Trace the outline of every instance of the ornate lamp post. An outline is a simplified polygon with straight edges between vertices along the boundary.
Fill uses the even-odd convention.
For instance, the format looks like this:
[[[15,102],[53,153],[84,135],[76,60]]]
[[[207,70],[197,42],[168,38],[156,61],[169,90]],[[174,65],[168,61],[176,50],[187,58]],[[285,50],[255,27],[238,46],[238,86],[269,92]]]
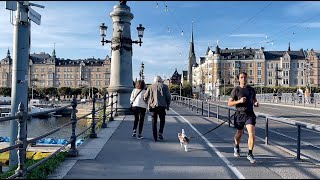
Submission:
[[[132,83],[133,80],[132,75],[132,44],[139,44],[141,47],[143,34],[145,28],[141,24],[137,27],[139,40],[135,41],[131,39],[130,21],[132,20],[134,16],[130,11],[130,7],[126,5],[126,1],[120,1],[119,5],[115,5],[113,12],[109,13],[113,21],[113,32],[111,40],[105,40],[106,36],[107,28],[103,22],[100,28],[100,34],[102,38],[102,46],[106,43],[111,43],[111,67],[111,71],[110,84],[107,90],[109,94],[114,93],[118,93],[118,100],[118,104],[117,106],[119,114],[131,114],[129,110],[130,104],[129,99],[133,88]],[[115,102],[116,98],[112,101]]]
[[[140,79],[140,80],[144,80],[144,65],[142,61],[141,66],[141,68],[139,73]]]

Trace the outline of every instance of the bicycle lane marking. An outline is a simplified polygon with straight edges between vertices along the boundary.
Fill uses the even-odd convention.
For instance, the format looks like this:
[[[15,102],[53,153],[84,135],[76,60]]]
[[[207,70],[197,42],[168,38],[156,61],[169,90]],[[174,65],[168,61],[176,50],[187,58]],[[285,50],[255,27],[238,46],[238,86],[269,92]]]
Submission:
[[[240,179],[246,179],[237,168],[232,165],[222,154],[206,137],[202,136],[200,132],[186,119],[178,113],[171,108],[169,109],[171,110],[175,113],[185,121],[189,124],[189,125],[198,135],[202,137],[202,139],[206,142],[209,147],[211,147],[220,158],[236,176]]]

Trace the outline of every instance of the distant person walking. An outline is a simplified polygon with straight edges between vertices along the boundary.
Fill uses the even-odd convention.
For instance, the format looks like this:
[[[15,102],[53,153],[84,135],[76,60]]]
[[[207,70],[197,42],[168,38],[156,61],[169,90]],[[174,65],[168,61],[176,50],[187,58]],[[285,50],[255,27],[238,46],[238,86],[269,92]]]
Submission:
[[[134,118],[133,131],[132,137],[136,137],[137,139],[141,139],[143,138],[142,133],[142,131],[144,123],[145,114],[147,106],[147,104],[144,100],[144,95],[146,91],[145,88],[145,82],[142,80],[138,80],[140,81],[137,81],[135,89],[134,88],[131,94],[130,101],[132,104],[133,111],[135,119]],[[139,123],[139,127],[138,136],[136,136],[137,128],[137,127]]]
[[[297,89],[297,95],[299,99],[298,103],[302,103],[303,91],[300,87]]]
[[[277,95],[277,91],[274,87],[273,92],[273,102],[276,102]]]
[[[159,75],[154,78],[154,83],[148,87],[147,91],[144,96],[144,100],[149,102],[148,103],[148,107],[152,117],[152,130],[155,143],[158,139],[163,140],[163,134],[165,122],[166,109],[169,110],[169,108],[171,100],[171,95],[168,87],[165,83],[164,85],[162,79]],[[160,124],[159,133],[157,130],[157,119],[158,115],[160,120]]]
[[[257,102],[255,89],[248,85],[247,84],[247,75],[244,71],[237,76],[240,83],[240,85],[234,88],[231,93],[228,103],[228,106],[236,106],[236,111],[234,117],[234,125],[237,131],[234,137],[234,143],[235,141],[234,150],[234,156],[240,157],[240,148],[239,148],[241,136],[242,138],[244,126],[246,126],[249,135],[248,140],[248,151],[247,158],[251,163],[255,163],[256,161],[253,155],[253,151],[255,139],[255,132],[256,116],[253,110],[253,107],[259,107],[259,103]]]
[[[310,104],[310,92],[308,88],[306,88],[305,93],[305,102],[308,104]]]

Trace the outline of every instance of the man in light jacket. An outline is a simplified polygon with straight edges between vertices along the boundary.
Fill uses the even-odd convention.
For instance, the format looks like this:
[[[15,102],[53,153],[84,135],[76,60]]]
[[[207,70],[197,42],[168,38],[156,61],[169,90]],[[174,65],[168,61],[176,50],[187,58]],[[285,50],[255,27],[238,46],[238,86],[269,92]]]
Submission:
[[[147,91],[144,95],[144,100],[149,102],[148,103],[149,111],[151,112],[152,120],[152,126],[154,141],[156,142],[158,138],[162,140],[163,140],[163,134],[165,122],[166,109],[169,110],[169,108],[171,100],[171,95],[168,87],[165,83],[164,85],[162,79],[159,75],[154,78],[154,83],[148,87]],[[157,118],[159,115],[160,123],[159,133],[158,135],[157,128]]]

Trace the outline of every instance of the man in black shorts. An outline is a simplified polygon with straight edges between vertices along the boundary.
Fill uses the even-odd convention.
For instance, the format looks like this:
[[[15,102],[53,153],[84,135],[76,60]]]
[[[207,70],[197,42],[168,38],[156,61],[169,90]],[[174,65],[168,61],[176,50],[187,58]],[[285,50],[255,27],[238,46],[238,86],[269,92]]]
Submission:
[[[234,151],[234,156],[240,157],[240,151],[239,146],[241,137],[243,133],[244,126],[246,126],[249,135],[248,142],[248,147],[249,153],[248,151],[247,159],[252,163],[256,162],[252,153],[254,145],[255,137],[255,132],[256,116],[253,110],[253,107],[259,107],[259,103],[257,102],[255,89],[248,85],[247,84],[247,75],[244,71],[237,76],[239,80],[240,85],[234,88],[231,93],[228,103],[228,106],[235,106],[237,110],[234,116],[234,125],[237,131],[234,137],[235,144]]]

